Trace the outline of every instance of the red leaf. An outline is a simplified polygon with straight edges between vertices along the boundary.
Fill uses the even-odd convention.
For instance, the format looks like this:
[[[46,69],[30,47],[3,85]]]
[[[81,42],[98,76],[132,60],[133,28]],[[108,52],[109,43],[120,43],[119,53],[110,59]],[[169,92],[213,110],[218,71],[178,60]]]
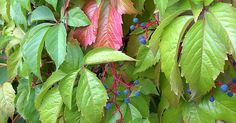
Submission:
[[[89,44],[90,45],[96,41],[96,38],[98,26],[98,21],[101,9],[102,3],[99,5],[97,5],[95,0],[92,0],[86,4],[83,8],[83,10],[88,17],[90,19],[91,23],[89,26],[76,29],[75,31],[74,38],[76,38],[80,43],[81,44],[86,48]]]
[[[108,47],[116,49],[120,49],[120,48],[122,45],[122,38],[123,34],[122,29],[122,18],[121,16],[122,14],[118,12],[116,8],[110,4],[109,4],[103,9],[105,10],[101,13],[101,17],[99,20],[99,25],[97,39],[93,46],[96,47]]]

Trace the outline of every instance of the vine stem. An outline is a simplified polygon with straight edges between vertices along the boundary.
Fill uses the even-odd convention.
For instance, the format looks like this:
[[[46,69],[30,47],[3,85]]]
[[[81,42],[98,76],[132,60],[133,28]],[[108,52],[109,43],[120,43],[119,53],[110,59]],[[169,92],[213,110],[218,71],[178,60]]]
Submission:
[[[230,63],[236,72],[236,68],[234,64],[235,62],[232,56],[233,55],[227,54],[228,59]]]
[[[0,62],[0,67],[7,67],[7,64],[1,63]]]

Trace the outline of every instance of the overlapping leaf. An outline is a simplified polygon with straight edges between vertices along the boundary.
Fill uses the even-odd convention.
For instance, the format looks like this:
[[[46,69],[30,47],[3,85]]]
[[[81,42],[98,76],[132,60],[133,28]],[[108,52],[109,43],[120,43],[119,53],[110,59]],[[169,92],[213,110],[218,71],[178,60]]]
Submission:
[[[175,93],[177,95],[181,94],[183,89],[181,77],[180,72],[177,61],[178,59],[178,55],[180,42],[185,31],[185,30],[193,18],[191,17],[193,16],[182,16],[173,21],[169,26],[167,26],[161,38],[160,49],[161,56],[161,60],[162,66],[161,65],[162,70],[165,74],[167,78],[170,82],[171,86],[171,88]],[[177,31],[172,31],[175,30]]]
[[[214,85],[214,81],[221,71],[223,73],[226,56],[226,49],[225,45],[227,40],[226,41],[226,37],[225,33],[221,31],[222,27],[217,23],[212,15],[208,13],[205,14],[205,19],[194,24],[190,30],[188,32],[184,40],[181,61],[182,74],[185,76],[186,80],[190,85],[193,95],[200,95],[204,94],[211,89]]]
[[[95,74],[90,71],[86,69],[85,69],[81,71],[81,75],[77,90],[76,98],[77,100],[77,105],[80,112],[81,110],[81,115],[84,122],[91,123],[97,123],[101,120],[103,113],[103,107],[105,106],[108,96],[104,87],[100,80],[96,77],[96,74]]]
[[[14,115],[15,108],[14,104],[15,96],[15,91],[12,86],[11,83],[7,82],[6,82],[2,85],[0,85],[0,111],[2,111],[7,114],[7,117],[8,115],[10,117]]]

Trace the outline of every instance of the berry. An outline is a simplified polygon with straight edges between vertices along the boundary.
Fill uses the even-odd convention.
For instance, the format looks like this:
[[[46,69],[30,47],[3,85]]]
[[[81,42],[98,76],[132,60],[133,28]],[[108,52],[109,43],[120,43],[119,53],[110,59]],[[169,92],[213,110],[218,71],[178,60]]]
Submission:
[[[112,107],[112,103],[107,103],[105,108],[108,110]]]
[[[224,84],[220,86],[221,91],[223,92],[227,92],[228,88],[228,85],[226,84]]]
[[[136,91],[135,94],[135,96],[140,96],[140,92],[138,91]]]
[[[116,93],[117,96],[120,96],[121,94],[122,93],[118,90]]]
[[[233,65],[236,66],[236,62],[233,62]]]
[[[139,36],[139,43],[142,44],[146,44],[146,40],[144,36]]]
[[[133,18],[133,23],[138,23],[139,19],[137,18]]]
[[[231,96],[232,98],[233,94],[232,92],[228,92],[227,94],[230,98]]]
[[[108,87],[105,83],[104,85],[105,89],[108,89]]]
[[[187,89],[186,92],[187,93],[191,95],[192,93],[190,89]]]
[[[141,27],[145,27],[146,25],[145,21],[144,23],[143,21],[140,25]]]
[[[124,94],[127,95],[129,94],[129,90],[127,88],[125,91],[124,89]]]
[[[135,26],[133,25],[132,26],[131,24],[130,29],[132,32],[135,28]]]
[[[138,85],[139,84],[139,80],[135,80],[134,83],[136,85]]]
[[[215,100],[213,96],[212,95],[209,99],[210,102],[214,102],[214,100]]]
[[[233,78],[232,81],[232,83],[236,84],[236,78]]]
[[[125,98],[124,101],[125,103],[129,103],[130,101],[130,99],[129,98]]]

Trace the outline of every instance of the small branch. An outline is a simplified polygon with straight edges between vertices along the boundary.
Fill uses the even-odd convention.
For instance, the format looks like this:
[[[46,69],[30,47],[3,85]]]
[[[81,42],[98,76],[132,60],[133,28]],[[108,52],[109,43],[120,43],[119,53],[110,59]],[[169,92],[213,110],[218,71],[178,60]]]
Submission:
[[[232,56],[233,55],[227,54],[228,60],[233,68],[234,68],[234,69],[236,73],[236,68],[234,64],[235,61],[234,60]]]

